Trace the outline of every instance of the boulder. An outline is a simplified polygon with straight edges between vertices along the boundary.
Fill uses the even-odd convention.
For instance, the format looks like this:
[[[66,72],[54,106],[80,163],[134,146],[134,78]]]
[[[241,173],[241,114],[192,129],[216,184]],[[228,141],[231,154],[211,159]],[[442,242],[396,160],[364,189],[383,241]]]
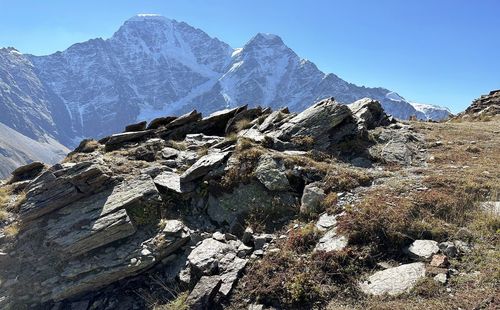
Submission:
[[[207,174],[207,173],[221,165],[230,154],[229,152],[221,152],[219,153],[211,153],[206,155],[202,157],[197,161],[187,170],[180,176],[180,182],[187,182],[192,181],[201,177]]]
[[[446,255],[439,255],[435,254],[437,255],[433,255],[432,259],[430,263],[430,266],[436,267],[443,268],[447,267],[449,263]]]
[[[316,140],[315,142],[327,138],[329,131],[339,125],[351,116],[351,110],[346,106],[336,102],[332,97],[318,102],[289,120],[280,127],[273,135],[275,137],[281,140],[289,140],[295,136],[303,136],[310,137]]]
[[[278,201],[286,206],[292,206],[297,204],[297,198],[288,192],[279,192],[271,193],[259,182],[252,182],[248,184],[242,184],[233,189],[231,193],[225,193],[222,195],[217,197],[210,195],[208,202],[207,211],[208,214],[212,220],[220,224],[226,223],[229,224],[233,222],[238,216],[246,214],[249,210],[256,209],[262,209],[262,210],[275,208],[277,206],[273,202]]]
[[[353,115],[357,118],[358,125],[363,129],[372,129],[376,127],[389,125],[391,122],[389,118],[385,113],[381,105],[378,101],[368,98],[363,98],[353,103],[348,106],[351,110]]]
[[[127,132],[111,135],[105,142],[105,147],[107,151],[115,149],[126,143],[137,141],[144,138],[152,133],[153,132],[149,130],[146,130],[142,131]]]
[[[161,188],[167,189],[180,194],[191,192],[195,189],[195,185],[190,182],[181,182],[180,176],[174,172],[165,171],[160,174],[154,178],[154,183]]]
[[[203,276],[198,282],[190,293],[186,300],[186,305],[188,309],[195,310],[202,310],[211,309],[212,304],[215,297],[223,281],[217,276]]]
[[[494,217],[500,217],[500,201],[486,201],[488,202],[483,202],[480,204],[480,208],[486,213],[491,215]]]
[[[411,256],[417,259],[421,259],[425,260],[429,259],[435,254],[439,252],[438,242],[431,240],[416,240],[404,251],[407,253]]]
[[[169,159],[174,159],[178,157],[180,153],[180,151],[174,148],[170,147],[166,147],[161,150],[163,158],[168,160]]]
[[[309,184],[305,186],[301,200],[300,212],[303,214],[312,214],[318,212],[320,209],[321,203],[324,199],[326,195],[325,196],[324,190],[320,187],[320,183],[315,182]]]
[[[426,271],[424,263],[418,262],[416,263],[407,264],[391,268],[385,270],[379,271],[370,276],[367,281],[360,283],[360,289],[366,294],[377,296],[387,294],[392,296],[396,296],[409,291],[414,287],[418,280],[424,277]]]
[[[170,123],[166,124],[165,129],[170,129],[175,127],[179,127],[189,123],[197,122],[197,121],[201,120],[201,113],[199,113],[195,110],[178,117],[170,122]]]
[[[279,162],[268,155],[264,155],[260,158],[254,173],[258,180],[268,189],[272,191],[283,191],[290,190],[290,185],[285,173],[285,168],[283,163]]]
[[[191,252],[188,256],[188,260],[193,269],[197,272],[203,275],[207,275],[211,274],[217,270],[219,264],[219,260],[223,258],[225,254],[235,250],[232,246],[226,243],[221,242],[211,238],[207,238],[199,245],[194,249]]]
[[[230,109],[223,110],[215,112],[204,118],[199,122],[197,129],[197,133],[202,133],[208,135],[213,135],[224,136],[227,125],[229,121],[239,113],[246,110],[248,106],[243,106]]]
[[[40,174],[45,168],[44,164],[40,162],[33,162],[26,165],[16,168],[11,174],[12,176],[8,183],[13,183],[26,180],[30,180],[34,178]]]
[[[184,141],[188,144],[188,149],[196,149],[204,147],[207,148],[224,141],[224,137],[216,136],[210,136],[202,134],[187,134]]]
[[[142,131],[146,129],[147,122],[146,121],[142,121],[134,124],[131,124],[125,127],[125,132],[131,132]]]

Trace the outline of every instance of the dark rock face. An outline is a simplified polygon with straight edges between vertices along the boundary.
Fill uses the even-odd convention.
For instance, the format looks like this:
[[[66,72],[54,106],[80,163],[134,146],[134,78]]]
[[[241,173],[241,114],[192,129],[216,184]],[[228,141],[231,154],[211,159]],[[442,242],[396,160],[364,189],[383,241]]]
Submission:
[[[355,110],[328,98],[297,114],[283,109],[277,112],[241,107],[222,111],[203,118],[196,110],[175,119],[159,120],[148,129],[144,123],[133,127],[134,131],[112,135],[98,142],[88,140],[63,163],[47,168],[38,163],[18,169],[12,185],[25,188],[26,196],[14,217],[21,224],[17,235],[0,244],[0,265],[0,277],[2,281],[0,307],[15,309],[21,307],[50,307],[57,303],[63,307],[79,303],[98,309],[143,307],[145,300],[130,296],[114,304],[107,301],[122,295],[124,287],[142,288],[151,286],[147,279],[160,279],[190,292],[185,302],[193,309],[207,309],[216,306],[230,297],[249,262],[264,256],[278,237],[265,232],[255,233],[244,224],[251,212],[279,214],[280,218],[262,219],[270,230],[282,227],[301,212],[316,213],[324,196],[324,172],[305,167],[309,155],[320,150],[326,152],[341,139],[368,139],[366,132],[375,126],[384,147],[377,154],[377,143],[371,150],[378,156],[385,156],[388,160],[413,161],[412,139],[405,129],[384,128],[387,118],[376,101],[365,100]],[[337,251],[346,246],[346,238],[335,231],[335,218],[326,217],[319,226],[327,233],[316,247],[322,251]],[[252,167],[242,157],[242,152],[252,147],[257,150]],[[401,154],[387,146],[388,142],[406,144],[408,152]],[[245,118],[245,128],[234,125]],[[296,137],[307,138],[308,143],[297,141]],[[93,146],[89,152],[84,151],[89,143]],[[292,165],[286,158],[298,160]],[[244,176],[234,171],[246,171]]]

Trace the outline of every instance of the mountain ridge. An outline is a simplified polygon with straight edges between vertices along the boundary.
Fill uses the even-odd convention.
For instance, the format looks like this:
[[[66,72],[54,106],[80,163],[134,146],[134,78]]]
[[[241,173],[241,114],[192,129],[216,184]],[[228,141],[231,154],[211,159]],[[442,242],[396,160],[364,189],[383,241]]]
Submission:
[[[346,82],[333,73],[324,73],[313,63],[300,57],[277,35],[258,33],[241,48],[232,48],[227,44],[186,23],[152,14],[141,14],[128,19],[109,39],[98,38],[75,44],[63,51],[43,56],[8,52],[10,58],[19,58],[14,66],[6,65],[7,60],[0,61],[0,78],[5,85],[12,86],[5,76],[11,76],[13,69],[26,67],[24,80],[29,81],[27,89],[22,89],[16,105],[5,105],[10,100],[4,92],[0,94],[0,108],[14,117],[1,119],[5,124],[32,138],[42,139],[45,133],[70,147],[76,146],[81,139],[89,137],[100,137],[122,130],[126,124],[169,114],[181,114],[193,109],[206,113],[243,104],[269,106],[273,108],[288,106],[295,111],[303,110],[315,101],[332,96],[342,103],[348,104],[364,97],[370,97],[379,101],[387,112],[399,118],[405,119],[412,115],[427,120],[425,113],[417,111],[407,100],[397,101],[385,96],[391,92],[384,88],[370,88]],[[24,114],[14,108],[23,104],[34,109],[33,113]],[[33,99],[26,99],[30,93],[41,94]],[[46,117],[43,123],[38,118],[39,114]],[[37,99],[42,102],[33,107]]]

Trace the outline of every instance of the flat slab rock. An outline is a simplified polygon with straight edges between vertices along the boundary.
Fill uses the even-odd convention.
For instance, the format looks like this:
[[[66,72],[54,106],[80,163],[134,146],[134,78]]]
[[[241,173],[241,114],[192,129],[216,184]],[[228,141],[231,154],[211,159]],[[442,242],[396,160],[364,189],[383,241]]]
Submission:
[[[154,183],[160,187],[163,188],[174,191],[174,192],[183,194],[184,193],[192,192],[195,187],[193,183],[189,182],[181,182],[181,178],[177,173],[165,171],[159,175],[154,179]]]
[[[407,264],[377,272],[368,278],[368,280],[359,284],[360,288],[365,294],[378,296],[386,294],[394,296],[410,291],[414,287],[418,280],[424,277],[426,271],[425,264],[421,262]]]
[[[152,179],[145,175],[123,183],[111,189],[75,202],[59,210],[47,224],[46,242],[52,242],[61,247],[63,252],[72,255],[78,255],[133,234],[136,230],[127,213],[126,208],[140,203],[151,205],[158,203],[161,199]]]
[[[320,251],[329,252],[338,251],[343,249],[347,246],[348,242],[348,238],[342,235],[338,235],[335,227],[325,233],[325,235],[319,239],[318,243],[313,251]]]
[[[196,310],[201,310],[210,309],[211,304],[221,285],[223,281],[217,276],[203,276],[198,282],[193,289],[186,300],[186,304],[189,309]]]
[[[110,178],[110,171],[106,167],[90,162],[81,162],[56,171],[47,171],[43,173],[30,183],[27,188],[26,199],[20,209],[20,215],[23,220],[31,220],[56,210],[73,202],[105,189],[105,184]]]
[[[218,153],[211,153],[206,155],[202,157],[197,161],[187,170],[180,176],[180,182],[187,182],[192,181],[201,177],[205,175],[213,169],[217,168],[221,164],[223,163],[225,159],[229,156],[230,152],[222,152]]]

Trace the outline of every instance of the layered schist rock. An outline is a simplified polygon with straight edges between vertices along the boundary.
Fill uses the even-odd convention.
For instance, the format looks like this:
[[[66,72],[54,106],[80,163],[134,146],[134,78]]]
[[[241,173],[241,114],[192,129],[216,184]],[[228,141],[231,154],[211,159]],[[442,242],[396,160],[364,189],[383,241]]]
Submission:
[[[223,110],[204,118],[196,111],[177,117],[165,117],[148,125],[135,123],[129,129],[135,130],[109,136],[98,141],[86,140],[62,163],[50,167],[37,163],[18,169],[7,186],[24,189],[25,197],[5,222],[0,222],[1,232],[9,225],[18,225],[19,231],[16,236],[1,234],[0,257],[0,307],[8,309],[23,307],[73,307],[72,303],[85,302],[96,309],[144,307],[144,300],[139,297],[117,298],[128,289],[137,290],[167,282],[190,292],[186,302],[192,307],[203,309],[217,305],[229,298],[250,261],[258,259],[273,248],[278,236],[264,232],[254,233],[245,224],[250,213],[283,211],[282,217],[265,223],[273,227],[285,224],[298,214],[301,202],[308,214],[315,212],[325,195],[324,172],[309,170],[304,163],[312,151],[333,152],[335,144],[352,139],[368,139],[370,129],[394,132],[395,128],[377,127],[390,122],[375,100],[362,100],[353,110],[331,98],[320,102],[298,114],[290,113],[286,108],[273,113],[270,109],[250,109],[246,106]],[[336,215],[324,215],[317,224],[322,235],[315,249],[319,252],[342,251],[347,245],[347,239],[336,230]],[[257,150],[254,167],[248,167],[242,155],[246,146]],[[295,158],[298,163],[290,165],[289,158]],[[306,145],[298,137],[313,142]],[[235,123],[245,122],[244,129]],[[247,171],[245,176],[236,171]]]

